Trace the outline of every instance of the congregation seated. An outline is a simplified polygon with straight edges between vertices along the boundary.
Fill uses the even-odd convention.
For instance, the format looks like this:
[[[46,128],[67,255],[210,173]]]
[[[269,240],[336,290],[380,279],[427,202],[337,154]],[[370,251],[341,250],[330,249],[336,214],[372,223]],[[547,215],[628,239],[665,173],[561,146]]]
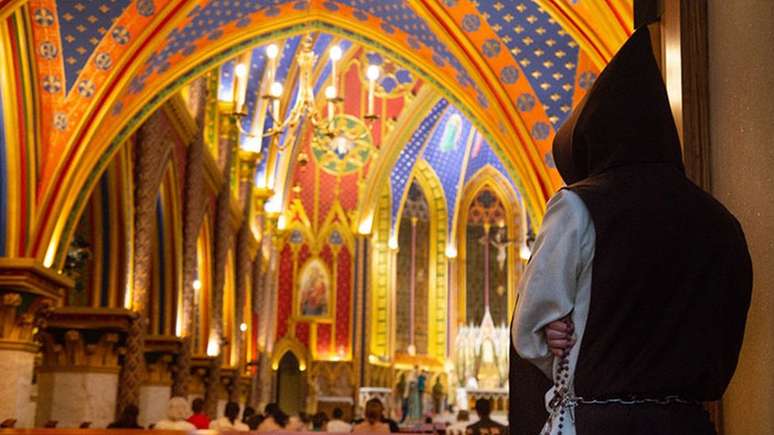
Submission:
[[[225,406],[224,415],[210,423],[209,429],[220,431],[249,431],[248,425],[239,420],[240,405],[235,402],[228,402]]]
[[[211,422],[209,417],[204,411],[205,403],[202,398],[195,398],[191,405],[192,415],[188,417],[187,421],[192,424],[198,429],[209,429],[210,422]]]
[[[117,420],[109,424],[107,428],[111,429],[115,428],[130,429],[143,429],[143,427],[138,424],[139,409],[136,405],[130,404],[125,406]]]
[[[387,433],[391,432],[390,427],[387,423],[383,422],[383,405],[378,399],[374,398],[366,402],[365,413],[365,420],[361,423],[354,426],[352,430],[353,433],[366,432],[380,432]]]
[[[265,406],[264,419],[257,428],[257,432],[271,432],[284,430],[288,423],[288,417],[279,407],[276,403],[271,403]]]
[[[343,421],[343,411],[338,407],[333,410],[332,417],[334,418],[328,422],[326,428],[326,432],[339,433],[347,433],[352,431],[352,424]]]
[[[311,430],[314,432],[325,432],[330,431],[327,429],[328,419],[327,415],[323,412],[318,412],[312,416],[311,421],[312,419],[312,426]]]
[[[478,422],[468,425],[466,431],[467,435],[508,435],[508,427],[497,422],[491,419],[491,400],[482,398],[476,401],[475,408],[479,418]]]
[[[262,422],[265,417],[259,413],[251,406],[246,406],[243,411],[242,418],[242,422],[248,426],[251,431],[255,431]]]
[[[191,414],[188,402],[184,397],[174,397],[169,400],[167,411],[167,418],[156,423],[154,427],[155,429],[176,430],[185,430],[187,431],[196,430],[196,427],[191,423],[186,420]]]

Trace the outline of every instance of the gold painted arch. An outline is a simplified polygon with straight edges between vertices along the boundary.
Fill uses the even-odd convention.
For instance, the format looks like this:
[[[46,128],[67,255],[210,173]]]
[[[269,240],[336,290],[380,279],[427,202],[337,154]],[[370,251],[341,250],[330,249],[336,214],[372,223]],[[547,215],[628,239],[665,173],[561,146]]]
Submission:
[[[485,85],[484,93],[493,103],[489,109],[483,109],[465,89],[431,62],[368,26],[345,20],[333,13],[321,13],[285,16],[254,27],[236,37],[226,38],[199,49],[195,58],[173,65],[162,78],[153,82],[133,106],[124,108],[122,117],[110,121],[109,109],[128,87],[130,74],[114,78],[111,94],[105,96],[102,107],[93,107],[91,122],[81,124],[77,142],[71,143],[73,159],[68,170],[63,171],[63,161],[50,179],[59,181],[59,190],[44,185],[43,209],[62,209],[61,218],[41,221],[34,248],[37,256],[42,258],[45,264],[59,266],[72,230],[74,216],[79,215],[84,196],[73,192],[89,192],[97,178],[124,140],[173,93],[214,66],[253,46],[275,39],[315,31],[322,31],[352,39],[369,49],[385,53],[415,71],[437,89],[442,91],[479,129],[494,144],[512,144],[516,142],[515,146],[493,146],[506,164],[513,164],[524,185],[524,193],[535,207],[536,221],[542,216],[545,201],[557,186],[549,175],[525,124],[513,108],[502,101],[504,90],[496,88],[498,83],[478,77],[473,79]],[[471,71],[477,70],[473,65],[477,60],[461,46],[454,46],[454,41],[444,41]],[[138,60],[129,70],[138,71],[140,64]],[[144,52],[136,58],[145,60],[149,53]],[[167,34],[172,28],[163,28],[159,34]]]

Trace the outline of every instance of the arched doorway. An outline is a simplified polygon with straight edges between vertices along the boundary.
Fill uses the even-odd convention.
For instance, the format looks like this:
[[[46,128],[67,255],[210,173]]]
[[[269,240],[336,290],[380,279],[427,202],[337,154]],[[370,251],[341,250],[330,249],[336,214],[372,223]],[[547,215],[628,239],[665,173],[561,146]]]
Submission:
[[[305,372],[300,370],[300,362],[292,352],[286,352],[280,360],[277,372],[277,403],[284,412],[290,415],[296,415],[300,412],[305,410],[306,379]]]

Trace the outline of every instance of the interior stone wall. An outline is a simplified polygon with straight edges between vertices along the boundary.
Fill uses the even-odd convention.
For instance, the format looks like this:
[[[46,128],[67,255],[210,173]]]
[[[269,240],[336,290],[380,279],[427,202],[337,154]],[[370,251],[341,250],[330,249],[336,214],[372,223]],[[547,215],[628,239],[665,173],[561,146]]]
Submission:
[[[5,383],[0,390],[0,412],[0,420],[14,417],[17,421],[16,428],[33,428],[36,409],[35,404],[32,400],[33,391],[32,384],[33,369],[35,354],[31,352],[12,350],[1,350],[0,355],[0,375],[14,380],[14,382]]]
[[[774,0],[712,0],[708,3],[710,102],[710,119],[712,158],[712,191],[740,220],[746,233],[754,268],[754,288],[745,339],[737,372],[724,399],[723,412],[725,435],[734,435],[771,433],[774,423],[774,290],[774,117]]]
[[[118,388],[118,373],[110,373],[75,371],[63,371],[61,372],[43,372],[39,374],[40,405],[37,415],[37,422],[36,426],[40,427],[49,420],[54,420],[58,422],[58,428],[78,428],[82,422],[91,422],[93,428],[104,428],[115,419],[116,400]]]

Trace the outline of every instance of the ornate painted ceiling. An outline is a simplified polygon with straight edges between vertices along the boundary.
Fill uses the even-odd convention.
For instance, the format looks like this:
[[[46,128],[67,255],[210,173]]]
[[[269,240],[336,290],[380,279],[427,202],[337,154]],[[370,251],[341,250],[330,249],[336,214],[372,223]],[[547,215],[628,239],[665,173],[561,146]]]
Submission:
[[[545,200],[561,182],[550,161],[550,143],[555,131],[630,31],[632,14],[631,0],[511,0],[489,1],[453,0],[434,1],[362,0],[178,0],[32,0],[6,3],[0,10],[17,59],[15,68],[34,71],[34,83],[25,83],[25,93],[13,96],[39,121],[39,133],[30,139],[30,157],[39,167],[24,180],[37,189],[22,188],[41,216],[60,209],[64,217],[77,212],[85,199],[76,192],[87,192],[123,140],[166,98],[195,77],[253,47],[313,31],[324,31],[331,38],[343,38],[394,59],[461,112],[501,160],[513,163],[524,187],[523,194],[539,218]],[[42,257],[58,243],[66,218],[35,224],[23,249]],[[257,53],[250,72],[258,73],[263,66]],[[29,31],[18,20],[30,21]]]

